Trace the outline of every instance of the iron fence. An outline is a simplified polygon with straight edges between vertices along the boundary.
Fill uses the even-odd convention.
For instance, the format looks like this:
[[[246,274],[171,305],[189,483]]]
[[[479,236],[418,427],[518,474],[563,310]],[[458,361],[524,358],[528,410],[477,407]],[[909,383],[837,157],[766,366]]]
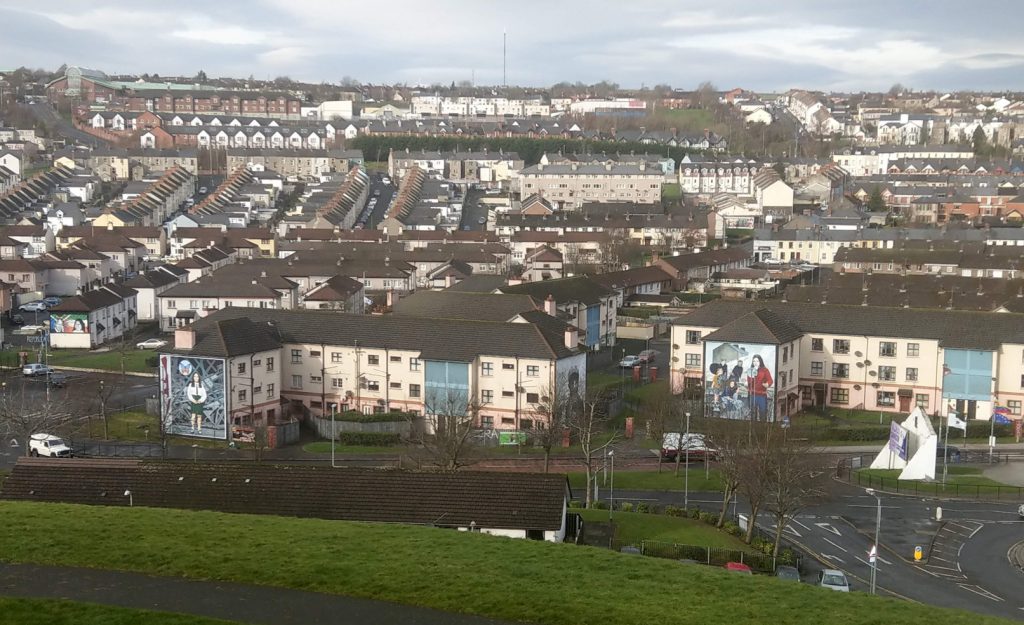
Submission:
[[[647,540],[642,540],[637,543],[631,543],[615,541],[612,544],[616,551],[620,551],[624,548],[638,549],[640,554],[645,556],[684,561],[690,561],[711,566],[721,567],[730,562],[737,562],[748,565],[755,572],[770,574],[774,574],[777,564],[777,558],[769,555],[709,546],[689,545]]]
[[[861,487],[889,493],[936,497],[963,498],[986,500],[1024,500],[1024,487],[1001,485],[979,484],[962,484],[954,482],[942,483],[941,478],[933,481],[903,480],[886,476],[879,476],[859,469],[870,466],[871,457],[857,456],[852,458],[843,458],[837,463],[836,474],[838,478]],[[993,455],[994,462],[1005,462],[1009,460],[1009,455]],[[989,455],[984,454],[986,461]]]

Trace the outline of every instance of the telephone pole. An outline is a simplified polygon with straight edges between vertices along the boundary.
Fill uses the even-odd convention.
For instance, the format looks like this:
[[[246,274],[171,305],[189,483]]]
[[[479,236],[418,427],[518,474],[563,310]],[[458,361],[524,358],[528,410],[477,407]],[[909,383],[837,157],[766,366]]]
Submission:
[[[507,31],[503,30],[503,79],[502,84],[504,88],[507,88]]]

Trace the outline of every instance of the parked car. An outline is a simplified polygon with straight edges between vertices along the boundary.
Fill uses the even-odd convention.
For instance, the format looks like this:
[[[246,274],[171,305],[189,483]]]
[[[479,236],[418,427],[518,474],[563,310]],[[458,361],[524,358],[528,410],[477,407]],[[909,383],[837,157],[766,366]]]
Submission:
[[[724,566],[725,569],[729,571],[747,575],[753,575],[752,569],[747,565],[743,563],[737,562],[727,562]]]
[[[658,352],[656,350],[648,349],[640,352],[638,356],[639,360],[643,363],[649,363],[653,362]]]
[[[200,186],[202,187],[199,187],[198,192],[201,194],[207,194],[208,192],[208,188],[204,186]]]
[[[678,453],[682,453],[685,459],[688,455],[689,461],[703,461],[706,457],[710,460],[717,460],[719,451],[708,446],[703,434],[695,433],[684,434],[676,433],[664,433],[661,452],[662,459],[675,460]]]
[[[22,371],[24,376],[33,377],[47,375],[54,371],[48,366],[41,363],[30,363],[23,366]]]
[[[481,217],[478,219],[478,223],[481,224],[486,224],[487,220],[487,218],[485,217]]]
[[[630,355],[623,358],[619,363],[619,368],[631,368],[638,365],[642,364],[638,356]]]
[[[48,378],[48,382],[52,387],[61,388],[65,387],[69,378],[65,373],[51,370],[47,377]]]
[[[65,443],[61,438],[48,434],[39,433],[31,435],[29,443],[30,456],[40,457],[39,456],[56,458],[61,457],[70,457],[74,454],[72,448]]]
[[[24,325],[25,321],[24,317],[19,314],[13,314],[10,318],[11,323],[14,325]]]
[[[60,297],[50,296],[52,297],[47,297],[40,301],[48,307],[58,306],[62,301]]]
[[[45,312],[47,309],[47,305],[42,301],[32,301],[21,305],[18,309],[24,312]]]
[[[800,582],[800,575],[798,570],[796,567],[785,565],[781,565],[776,568],[775,576],[780,579],[790,581]]]
[[[167,341],[162,339],[156,338],[151,338],[144,341],[140,342],[136,345],[137,349],[157,349],[166,345],[167,345]]]
[[[831,569],[823,569],[819,576],[819,586],[841,592],[850,592],[849,583],[843,572]]]

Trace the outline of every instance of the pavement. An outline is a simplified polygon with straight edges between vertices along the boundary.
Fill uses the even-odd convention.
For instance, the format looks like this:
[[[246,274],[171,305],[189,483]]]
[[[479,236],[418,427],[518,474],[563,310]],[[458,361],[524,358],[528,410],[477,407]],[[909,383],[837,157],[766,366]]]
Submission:
[[[133,573],[82,568],[0,563],[0,596],[63,599],[132,608],[156,610],[232,620],[257,625],[375,624],[383,625],[502,625],[508,622],[388,602],[254,585],[213,581],[198,581]]]
[[[1001,483],[1013,486],[1024,487],[1024,464],[1015,462],[1006,462],[993,465],[983,470],[983,476]]]

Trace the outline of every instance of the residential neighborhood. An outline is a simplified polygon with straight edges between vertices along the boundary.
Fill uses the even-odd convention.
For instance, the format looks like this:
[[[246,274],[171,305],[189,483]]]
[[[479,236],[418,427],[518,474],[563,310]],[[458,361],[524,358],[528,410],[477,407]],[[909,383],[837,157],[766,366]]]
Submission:
[[[993,623],[1021,621],[1024,494],[1024,87],[1016,5],[958,7],[765,5],[743,0],[727,7],[668,2],[492,7],[294,3],[163,6],[57,2],[0,7],[0,515],[0,622],[107,623],[603,623]]]

